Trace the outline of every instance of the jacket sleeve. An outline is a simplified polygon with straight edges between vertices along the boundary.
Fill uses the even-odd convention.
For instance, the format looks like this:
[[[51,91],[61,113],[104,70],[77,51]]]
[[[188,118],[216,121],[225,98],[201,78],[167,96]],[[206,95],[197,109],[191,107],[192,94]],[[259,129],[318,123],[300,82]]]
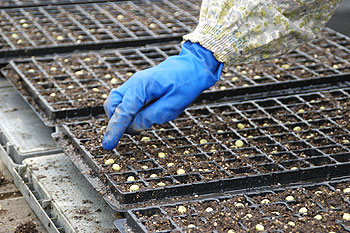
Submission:
[[[306,40],[313,39],[320,30],[330,18],[341,1],[342,0],[203,0],[200,15],[199,23],[193,32],[184,36],[184,40],[189,40],[192,42],[197,42],[212,52],[218,61],[225,63],[225,67],[236,63],[254,61],[269,58],[281,54],[287,53],[295,49]]]

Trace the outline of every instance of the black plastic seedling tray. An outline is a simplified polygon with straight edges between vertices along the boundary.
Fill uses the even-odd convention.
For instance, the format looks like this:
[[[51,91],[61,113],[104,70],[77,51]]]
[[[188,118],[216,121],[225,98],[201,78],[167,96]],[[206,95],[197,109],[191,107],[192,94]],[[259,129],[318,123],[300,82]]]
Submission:
[[[248,191],[232,194],[227,194],[219,198],[211,198],[194,201],[179,202],[175,204],[171,204],[128,210],[126,216],[126,228],[134,232],[225,232],[338,232],[350,232],[350,220],[348,216],[350,213],[350,197],[349,193],[350,185],[350,179],[346,178],[341,180],[300,185],[292,185],[288,187],[283,187],[254,191]]]
[[[175,3],[167,0],[145,1],[129,1],[83,4],[5,9],[0,9],[0,57],[5,60],[10,58],[55,53],[66,53],[77,49],[88,50],[115,47],[138,46],[151,43],[174,40],[180,41],[183,35],[192,31],[198,23],[200,1],[195,4],[188,1],[180,0]]]
[[[13,8],[27,7],[38,6],[57,5],[82,4],[80,3],[91,3],[104,2],[123,1],[121,0],[0,0],[0,9]]]
[[[231,102],[188,108],[177,120],[153,128],[136,136],[125,135],[115,150],[111,152],[102,149],[101,142],[107,123],[106,119],[96,119],[77,123],[63,124],[63,130],[69,142],[73,144],[93,172],[108,183],[118,202],[128,204],[172,197],[214,193],[279,184],[288,184],[294,182],[342,176],[349,174],[350,162],[350,134],[348,130],[348,118],[350,94],[350,88],[338,88],[340,89],[240,102]],[[117,171],[112,169],[112,164],[117,164],[122,168]],[[132,185],[138,185],[139,190],[131,190]],[[114,159],[110,164],[105,164],[108,159]]]
[[[35,101],[39,108],[53,123],[59,121],[74,117],[81,117],[91,115],[98,115],[104,112],[102,105],[110,90],[119,86],[129,78],[133,73],[156,65],[170,56],[178,54],[181,48],[177,43],[173,44],[124,49],[49,57],[41,57],[11,61],[9,66],[2,69],[3,75],[16,84],[20,84],[22,90]],[[350,40],[343,36],[327,29],[323,33],[321,38],[300,48],[291,54],[259,63],[245,65],[241,64],[233,67],[223,74],[220,81],[210,89],[202,94],[196,101],[216,101],[225,97],[230,98],[241,96],[245,97],[263,93],[276,92],[292,88],[300,88],[320,84],[329,84],[350,79],[350,53],[346,47]]]

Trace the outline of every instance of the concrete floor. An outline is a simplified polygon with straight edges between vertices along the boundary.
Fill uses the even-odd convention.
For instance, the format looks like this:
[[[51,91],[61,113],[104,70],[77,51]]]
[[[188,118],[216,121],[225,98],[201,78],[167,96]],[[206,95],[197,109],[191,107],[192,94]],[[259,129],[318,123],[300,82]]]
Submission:
[[[13,183],[13,179],[9,172],[5,167],[0,160],[0,170],[3,174],[8,183],[4,185],[0,185],[0,233],[12,233],[17,226],[22,223],[32,220],[37,224],[37,228],[38,232],[43,233],[47,232],[44,227],[29,206],[26,201],[17,188]]]

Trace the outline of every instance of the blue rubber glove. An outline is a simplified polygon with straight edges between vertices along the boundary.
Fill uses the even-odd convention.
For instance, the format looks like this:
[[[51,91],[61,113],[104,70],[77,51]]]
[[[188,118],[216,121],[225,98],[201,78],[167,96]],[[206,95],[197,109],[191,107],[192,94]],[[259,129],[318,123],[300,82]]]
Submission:
[[[162,124],[174,119],[184,111],[196,98],[199,94],[213,85],[218,81],[221,75],[223,64],[218,62],[210,51],[198,44],[187,41],[182,46],[180,54],[176,56],[172,56],[163,62],[156,66],[136,73],[120,87],[111,91],[104,105],[105,112],[110,119],[102,142],[104,150],[112,150],[117,145],[124,132],[131,134],[136,134],[144,130],[149,128],[154,124]]]

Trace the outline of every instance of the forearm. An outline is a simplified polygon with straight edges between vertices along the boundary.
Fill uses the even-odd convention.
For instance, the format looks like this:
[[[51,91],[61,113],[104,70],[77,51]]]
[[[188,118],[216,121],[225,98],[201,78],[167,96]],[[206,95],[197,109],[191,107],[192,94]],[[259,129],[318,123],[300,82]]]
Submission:
[[[217,60],[225,63],[225,66],[237,63],[254,60],[259,60],[290,52],[296,48],[306,40],[310,40],[314,37],[330,18],[338,4],[342,1],[340,0],[313,0],[309,1],[291,0],[288,1],[282,0],[203,0],[199,23],[194,32],[184,36],[184,40],[189,40],[193,42],[198,42],[204,47],[212,51]]]

